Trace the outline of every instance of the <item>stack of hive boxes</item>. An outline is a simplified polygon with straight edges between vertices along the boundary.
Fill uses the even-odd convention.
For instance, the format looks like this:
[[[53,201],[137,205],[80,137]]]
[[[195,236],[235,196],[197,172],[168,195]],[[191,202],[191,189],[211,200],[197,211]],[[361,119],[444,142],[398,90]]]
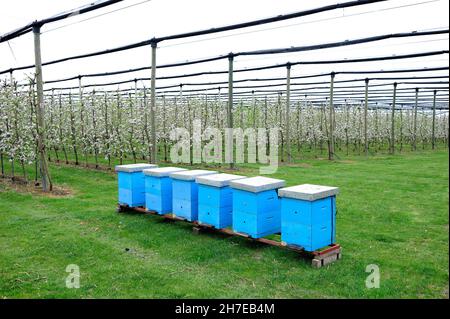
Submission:
[[[281,228],[280,211],[280,204],[277,193],[277,189],[285,185],[285,181],[282,180],[258,176],[256,177],[248,178],[232,181],[230,184],[233,190],[233,231],[246,234],[254,238],[258,238],[280,232]]]
[[[186,169],[173,167],[163,167],[161,168],[157,168],[145,169],[143,172],[145,176],[145,206],[147,210],[156,212],[159,214],[166,214],[172,212],[172,179],[170,176],[171,173],[186,171]]]
[[[216,171],[200,170],[187,170],[185,171],[171,173],[170,176],[173,180],[172,185],[172,197],[173,205],[172,203],[173,214],[189,221],[197,221],[198,217],[198,185],[195,181],[196,177],[218,173]]]
[[[336,196],[339,190],[335,187],[306,184],[294,186],[280,189],[278,194],[281,198],[281,217],[282,221],[281,230],[282,241],[289,245],[295,245],[303,248],[308,251],[313,251],[331,244],[335,242],[336,208]]]
[[[233,193],[231,187],[229,186],[231,181],[245,178],[243,176],[228,174],[214,174],[201,176],[196,178],[196,181],[199,186],[198,193],[198,208],[199,212],[198,219],[200,224],[208,224],[217,228],[224,228],[232,225],[232,211]]]
[[[115,169],[118,174],[118,179],[119,203],[131,207],[135,207],[144,206],[145,202],[145,186],[143,170],[157,167],[156,165],[150,164],[145,164],[139,163],[141,164],[118,165]]]

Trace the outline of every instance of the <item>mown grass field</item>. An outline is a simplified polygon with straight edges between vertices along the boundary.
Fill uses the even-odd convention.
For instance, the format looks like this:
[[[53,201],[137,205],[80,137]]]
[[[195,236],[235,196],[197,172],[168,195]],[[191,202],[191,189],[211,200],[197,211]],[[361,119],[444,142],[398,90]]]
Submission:
[[[82,168],[51,164],[51,171],[55,183],[70,188],[73,194],[63,197],[52,197],[15,191],[5,184],[0,183],[0,298],[227,298],[448,298],[449,266],[449,190],[448,151],[440,151],[390,156],[380,155],[368,158],[358,157],[332,162],[324,160],[307,160],[293,166],[282,166],[273,177],[285,179],[288,185],[311,183],[338,186],[341,192],[337,200],[337,240],[343,247],[343,259],[324,268],[315,269],[293,252],[253,243],[242,239],[213,234],[194,235],[188,223],[165,223],[161,217],[119,214],[115,212],[117,197],[116,176],[111,172],[88,170]],[[80,289],[65,288],[66,269],[67,264],[78,264],[81,270]],[[380,267],[381,280],[379,289],[366,289],[366,267],[370,263]],[[258,175],[257,168],[248,166],[237,173],[248,175]]]

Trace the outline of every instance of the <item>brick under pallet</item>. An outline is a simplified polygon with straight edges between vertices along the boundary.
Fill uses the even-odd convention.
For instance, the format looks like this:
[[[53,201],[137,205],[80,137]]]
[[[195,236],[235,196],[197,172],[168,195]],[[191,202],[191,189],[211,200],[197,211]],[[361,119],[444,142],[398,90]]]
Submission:
[[[314,267],[319,268],[340,259],[342,255],[341,246],[338,244],[332,244],[320,250],[310,252],[306,251],[301,247],[286,244],[282,242],[263,238],[253,238],[246,234],[242,233],[238,233],[228,228],[223,228],[219,229],[215,228],[210,225],[197,222],[190,222],[183,218],[178,217],[172,214],[167,214],[161,215],[156,212],[147,210],[143,207],[131,207],[119,204],[117,210],[118,213],[136,213],[152,215],[156,215],[166,219],[167,220],[188,222],[193,225],[193,232],[197,234],[203,231],[207,231],[218,232],[232,236],[239,236],[257,242],[273,246],[275,246],[291,250],[296,252],[303,257],[311,260],[311,265]]]

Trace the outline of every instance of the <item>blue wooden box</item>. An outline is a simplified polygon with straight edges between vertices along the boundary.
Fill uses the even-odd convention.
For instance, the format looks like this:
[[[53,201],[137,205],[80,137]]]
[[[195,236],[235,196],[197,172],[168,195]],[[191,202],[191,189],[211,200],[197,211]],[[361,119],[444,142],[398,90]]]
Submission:
[[[281,236],[284,243],[303,247],[306,251],[313,251],[322,248],[335,242],[336,220],[336,196],[339,192],[339,188],[325,186],[306,184],[279,189],[279,195],[281,198]]]
[[[145,176],[145,208],[150,211],[154,211],[160,214],[172,213],[172,179],[169,175],[175,172],[185,171],[187,169],[172,167],[162,167],[158,168],[145,169],[143,172]]]
[[[219,229],[227,227],[232,225],[232,190],[229,185],[231,181],[244,178],[244,176],[229,174],[213,174],[195,178],[198,185],[198,222],[201,224],[207,224]]]
[[[200,176],[212,174],[216,174],[216,171],[198,170],[188,170],[181,172],[177,172],[170,174],[172,181],[172,210],[173,214],[189,221],[196,221],[198,218],[198,185],[195,181],[196,178]]]
[[[285,181],[281,180],[258,176],[258,177],[247,178],[233,181],[230,184],[233,190],[233,204],[232,225],[235,232],[246,234],[253,238],[258,238],[280,232],[281,228],[280,203],[277,193],[278,188],[285,186]]]
[[[145,169],[157,167],[156,165],[152,164],[130,164],[128,165],[119,165],[115,167],[115,171],[118,173],[118,190],[119,204],[123,205],[127,205],[130,207],[135,207],[144,206],[145,200],[144,177],[143,170]]]

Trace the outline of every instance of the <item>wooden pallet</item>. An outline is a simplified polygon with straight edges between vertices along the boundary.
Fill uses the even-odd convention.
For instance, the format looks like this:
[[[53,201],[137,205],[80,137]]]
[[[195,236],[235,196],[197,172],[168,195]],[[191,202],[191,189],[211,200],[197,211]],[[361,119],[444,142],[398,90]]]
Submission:
[[[129,207],[125,205],[118,204],[117,213],[135,213],[152,215],[156,215],[162,217],[168,221],[182,221],[191,223],[193,226],[192,230],[196,234],[203,232],[217,232],[232,236],[238,236],[246,238],[252,241],[291,250],[297,252],[302,257],[311,260],[311,265],[316,268],[322,267],[340,259],[342,255],[342,250],[340,244],[332,244],[322,249],[311,252],[306,251],[301,246],[291,245],[278,241],[265,238],[253,238],[249,235],[244,233],[235,232],[231,229],[227,228],[223,228],[219,229],[205,223],[201,223],[197,221],[193,222],[189,222],[184,218],[179,217],[173,214],[167,214],[161,215],[154,211],[149,211],[142,207]]]

